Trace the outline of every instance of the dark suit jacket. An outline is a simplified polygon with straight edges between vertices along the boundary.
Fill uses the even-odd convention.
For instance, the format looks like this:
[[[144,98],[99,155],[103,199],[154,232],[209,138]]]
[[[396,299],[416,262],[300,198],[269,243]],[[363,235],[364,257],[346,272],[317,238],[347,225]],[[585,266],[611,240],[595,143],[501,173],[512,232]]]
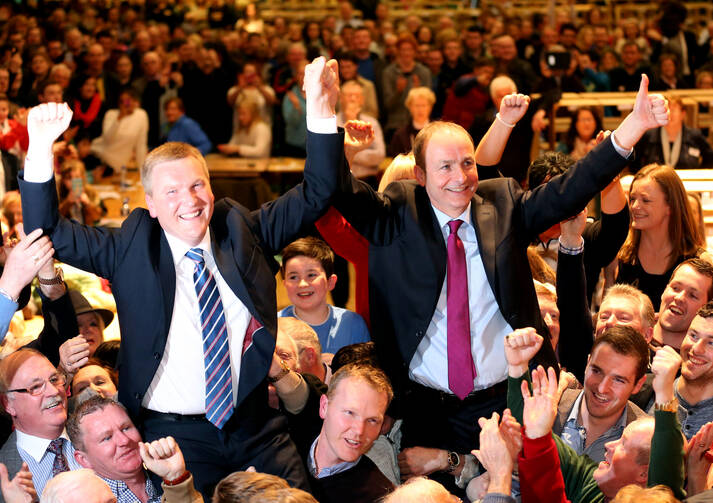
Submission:
[[[678,161],[674,167],[676,169],[705,169],[713,167],[713,149],[699,129],[686,127],[685,123],[682,127],[681,149]],[[661,142],[661,128],[649,130],[635,146],[636,157],[630,166],[630,171],[635,174],[643,167],[652,163],[664,164],[663,148]]]
[[[0,462],[6,465],[10,480],[20,471],[23,461],[17,449],[17,435],[15,431],[13,431],[0,450]],[[0,502],[5,501],[0,493]]]
[[[141,402],[153,378],[162,357],[172,316],[175,293],[176,274],[169,244],[158,222],[144,209],[135,209],[119,230],[84,226],[59,216],[54,180],[42,184],[26,182],[20,178],[26,232],[41,226],[51,238],[59,260],[94,273],[111,281],[121,327],[122,341],[119,358],[119,399],[135,417],[139,411]],[[343,134],[321,135],[309,133],[307,145],[309,154],[304,171],[305,181],[277,199],[252,212],[231,200],[225,198],[216,204],[210,225],[213,253],[221,275],[250,312],[252,319],[246,335],[240,372],[237,406],[264,381],[272,358],[277,328],[276,315],[275,278],[279,266],[273,257],[287,244],[296,238],[303,227],[314,222],[329,205],[336,188],[343,145]]]
[[[335,203],[337,209],[370,242],[369,261],[370,310],[372,322],[372,337],[378,348],[380,360],[393,379],[404,379],[411,360],[432,318],[446,274],[447,248],[425,189],[412,180],[391,183],[382,196],[350,176]],[[566,173],[531,191],[524,191],[512,178],[497,178],[481,182],[471,204],[471,215],[487,277],[504,318],[514,328],[533,326],[542,334],[548,333],[540,314],[526,254],[526,247],[536,235],[552,225],[581,211],[592,197],[604,188],[625,165],[627,161],[616,152],[610,140],[606,140]],[[557,368],[554,352],[549,344],[544,344],[535,360]]]

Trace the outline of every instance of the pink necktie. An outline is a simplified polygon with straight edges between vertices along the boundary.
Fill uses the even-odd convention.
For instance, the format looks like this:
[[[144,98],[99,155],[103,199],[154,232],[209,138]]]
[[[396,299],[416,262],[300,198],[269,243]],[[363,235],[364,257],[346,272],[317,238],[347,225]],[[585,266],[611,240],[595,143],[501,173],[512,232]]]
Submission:
[[[459,228],[463,224],[463,220],[452,220],[448,222],[450,232],[447,243],[448,260],[447,265],[447,344],[449,389],[462,400],[473,390],[473,383],[476,373],[471,352],[469,309],[467,282],[467,271],[464,247],[462,242],[457,233]]]

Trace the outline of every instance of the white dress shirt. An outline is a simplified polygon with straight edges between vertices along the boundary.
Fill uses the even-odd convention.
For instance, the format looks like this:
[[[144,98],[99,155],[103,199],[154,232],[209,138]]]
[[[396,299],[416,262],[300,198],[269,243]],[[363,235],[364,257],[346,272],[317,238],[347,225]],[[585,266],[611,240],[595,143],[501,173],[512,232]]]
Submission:
[[[166,346],[160,363],[147,392],[142,401],[142,406],[153,411],[185,414],[205,414],[205,367],[203,353],[202,332],[198,301],[193,279],[195,262],[184,255],[191,247],[175,237],[164,231],[171,250],[176,271],[176,286],[173,310]],[[248,310],[233,292],[219,272],[212,253],[209,230],[197,247],[202,249],[206,265],[216,280],[225,316],[232,373],[233,398],[235,403],[238,389],[243,342],[251,316]]]
[[[477,242],[475,230],[471,222],[471,204],[458,218],[464,222],[458,230],[458,235],[463,243],[466,258],[471,339],[471,351],[477,374],[474,380],[474,390],[484,389],[504,380],[507,376],[507,365],[504,352],[504,339],[512,330],[500,311],[499,306],[487,278],[484,266]],[[447,333],[447,272],[433,317],[409,365],[409,377],[422,385],[450,393],[448,382]],[[448,223],[452,218],[433,207],[446,244],[450,231]]]
[[[55,458],[55,455],[47,451],[52,439],[47,439],[28,434],[16,429],[16,446],[19,454],[23,461],[27,463],[29,469],[32,474],[32,481],[38,495],[41,495],[47,482],[52,478],[52,470]],[[70,470],[75,470],[83,467],[76,461],[74,454],[75,450],[65,430],[59,436],[65,439],[62,450]]]

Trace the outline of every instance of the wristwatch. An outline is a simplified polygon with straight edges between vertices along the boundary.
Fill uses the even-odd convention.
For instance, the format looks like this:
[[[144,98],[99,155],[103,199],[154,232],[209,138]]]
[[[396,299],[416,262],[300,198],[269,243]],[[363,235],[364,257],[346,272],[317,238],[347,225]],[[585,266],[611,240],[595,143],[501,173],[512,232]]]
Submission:
[[[46,286],[62,284],[64,281],[63,269],[59,266],[55,266],[55,276],[47,279],[43,278],[38,275],[38,281],[40,285],[46,285]]]
[[[268,375],[267,380],[273,384],[277,382],[290,372],[291,370],[285,361],[281,359],[280,362],[281,369],[279,373],[272,377]]]
[[[459,454],[453,451],[448,451],[447,455],[448,457],[448,466],[447,473],[451,473],[457,468],[460,463],[460,458]]]
[[[679,403],[677,398],[675,397],[670,400],[662,404],[655,403],[654,407],[655,411],[677,412]]]

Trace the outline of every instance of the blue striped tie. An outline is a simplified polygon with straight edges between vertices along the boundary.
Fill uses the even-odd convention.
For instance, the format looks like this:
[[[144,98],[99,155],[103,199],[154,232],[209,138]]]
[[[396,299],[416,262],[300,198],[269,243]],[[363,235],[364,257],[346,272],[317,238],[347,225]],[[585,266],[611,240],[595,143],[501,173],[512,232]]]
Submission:
[[[230,359],[226,324],[220,295],[215,279],[206,266],[203,256],[203,251],[199,248],[193,248],[186,252],[187,257],[195,262],[194,275],[194,282],[199,304],[202,329],[205,365],[206,393],[206,418],[218,428],[222,428],[233,412],[233,398]]]

